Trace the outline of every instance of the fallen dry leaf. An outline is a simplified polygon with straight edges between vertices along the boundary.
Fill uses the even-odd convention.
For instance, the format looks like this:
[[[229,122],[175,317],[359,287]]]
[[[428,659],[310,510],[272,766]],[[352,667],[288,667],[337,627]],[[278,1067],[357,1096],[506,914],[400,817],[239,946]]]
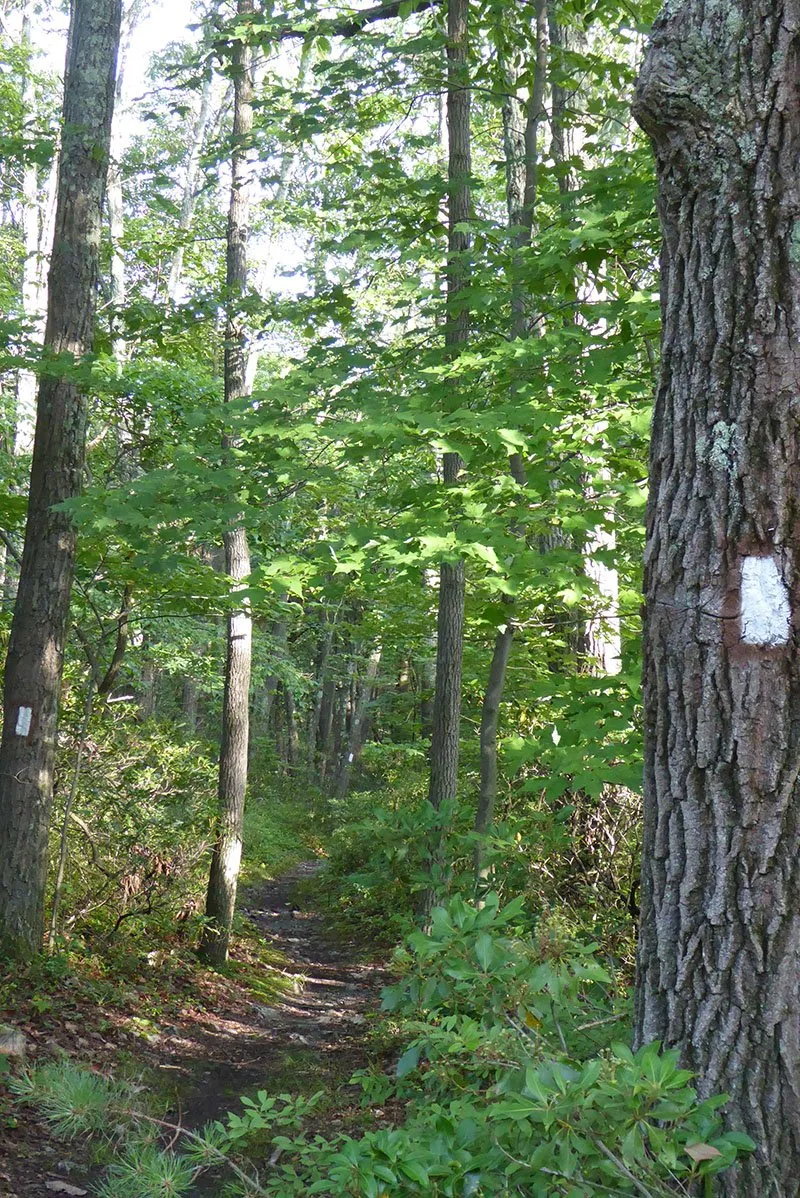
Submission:
[[[49,1180],[45,1182],[45,1187],[50,1191],[77,1197],[89,1194],[87,1190],[59,1180]]]
[[[697,1162],[715,1159],[722,1155],[720,1151],[711,1145],[702,1143],[695,1143],[685,1146],[685,1152],[690,1158]]]

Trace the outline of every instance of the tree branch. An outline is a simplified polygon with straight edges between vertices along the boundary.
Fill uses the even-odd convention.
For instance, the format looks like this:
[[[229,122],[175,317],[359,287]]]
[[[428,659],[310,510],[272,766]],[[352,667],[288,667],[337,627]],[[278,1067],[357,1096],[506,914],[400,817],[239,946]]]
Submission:
[[[117,623],[117,633],[115,646],[111,661],[103,678],[97,686],[97,695],[103,696],[111,692],[119,674],[128,641],[128,630],[132,587],[128,583],[124,590],[121,608]]]
[[[350,38],[361,34],[368,26],[377,22],[398,17],[405,0],[391,0],[387,3],[381,3],[357,13],[345,19],[323,19],[316,24],[307,28],[288,26],[271,30],[262,35],[264,41],[297,39],[302,40],[317,37],[331,37]],[[411,15],[438,7],[440,0],[412,0],[409,13]]]
[[[0,530],[0,538],[5,546],[7,551],[15,562],[19,565],[21,565],[21,555],[16,548],[4,530]]]

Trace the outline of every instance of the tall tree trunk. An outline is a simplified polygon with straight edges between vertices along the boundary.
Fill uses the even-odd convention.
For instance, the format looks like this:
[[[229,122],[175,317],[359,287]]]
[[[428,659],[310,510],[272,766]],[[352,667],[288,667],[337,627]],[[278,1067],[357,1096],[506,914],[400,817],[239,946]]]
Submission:
[[[426,634],[423,647],[415,669],[419,694],[420,735],[424,739],[432,738],[433,722],[433,712],[436,676],[437,634],[435,627]],[[429,590],[434,591],[438,586],[438,577],[435,571],[427,569],[423,572],[423,586],[426,597]]]
[[[123,142],[120,120],[125,82],[125,72],[131,39],[143,7],[142,0],[129,0],[124,5],[122,27],[118,59],[115,98],[115,110],[118,117],[112,128],[111,154],[107,182],[107,202],[111,248],[110,275],[110,296],[112,308],[112,353],[119,366],[123,365],[127,356],[127,345],[119,330],[120,326],[119,313],[126,303],[126,284],[125,263],[122,251],[122,241],[124,233],[124,218],[121,161]]]
[[[350,680],[338,683],[336,690],[333,710],[332,733],[329,743],[329,752],[324,775],[331,778],[332,784],[335,777],[336,764],[340,759],[348,738],[348,709],[351,689]],[[348,667],[352,671],[352,661]]]
[[[529,295],[523,281],[522,252],[532,244],[538,186],[538,134],[544,111],[544,93],[547,64],[546,0],[537,0],[536,9],[534,58],[531,67],[527,105],[523,107],[516,95],[520,80],[510,71],[509,93],[503,108],[503,125],[506,166],[506,201],[512,248],[511,339],[521,339],[528,336],[531,318]],[[497,792],[497,745],[500,709],[514,634],[514,602],[508,597],[506,604],[508,615],[505,625],[497,630],[481,714],[480,733],[480,772],[479,795],[474,823],[475,841],[474,857],[476,889],[480,889],[487,879],[484,859],[486,838],[493,823]],[[519,487],[524,490],[527,481],[523,457],[517,453],[509,458],[510,473]],[[519,523],[515,528],[517,536],[524,537],[524,529]]]
[[[0,750],[0,939],[8,953],[23,954],[40,951],[44,920],[44,899],[59,695],[75,553],[75,532],[71,519],[58,505],[80,493],[85,449],[86,401],[73,378],[46,374],[40,382],[25,544],[5,670],[3,735]],[[49,355],[67,354],[78,360],[91,351],[94,331],[102,203],[108,161],[120,14],[120,0],[74,0],[67,58],[55,240],[50,270],[45,346]]]
[[[330,676],[324,681],[317,736],[317,747],[318,769],[320,781],[324,780],[328,771],[331,758],[331,745],[333,734],[337,688],[336,680]]]
[[[189,675],[185,675],[183,679],[181,698],[181,722],[188,733],[194,735],[197,731],[199,691],[196,680]]]
[[[268,730],[272,708],[279,682],[279,676],[276,672],[266,677],[256,704],[256,720],[255,737],[259,736]],[[283,617],[272,622],[269,633],[270,642],[270,651],[275,658],[285,656],[289,625],[287,618]],[[281,596],[281,602],[285,601],[286,595]]]
[[[728,1198],[795,1195],[800,1177],[800,739],[797,714],[800,709],[800,546],[797,523],[800,434],[797,407],[800,384],[800,92],[797,85],[800,14],[796,6],[765,0],[717,6],[695,0],[667,8],[656,24],[638,85],[635,116],[653,139],[662,226],[662,369],[653,422],[645,582],[645,816],[636,1009],[636,1039],[679,1047],[684,1064],[696,1072],[701,1095],[727,1091],[726,1121],[752,1135],[759,1151],[715,1183]]]
[[[471,185],[471,99],[469,73],[469,0],[450,0],[448,7],[447,81],[448,173],[448,236],[446,350],[455,359],[468,345],[470,334],[470,311],[463,294],[470,281],[469,251],[471,242],[467,226],[472,214]],[[433,711],[428,800],[437,811],[456,797],[458,780],[465,589],[464,561],[441,562],[437,622],[436,678]],[[420,895],[419,915],[426,924],[441,880],[443,837],[435,834],[429,860],[431,883]],[[443,454],[443,485],[456,486],[464,464],[457,452]]]
[[[206,904],[207,922],[200,948],[203,958],[218,966],[227,960],[234,913],[242,847],[242,831],[247,780],[249,728],[249,697],[252,648],[252,620],[248,604],[229,615],[218,794],[219,808],[217,835],[212,858]],[[247,260],[249,227],[250,147],[253,123],[252,51],[245,40],[236,40],[232,54],[234,81],[234,111],[231,195],[228,220],[226,281],[229,304],[225,340],[225,402],[234,402],[246,395],[247,337],[238,303],[247,285],[248,265]],[[249,541],[243,523],[224,533],[226,572],[236,585],[250,575]],[[238,17],[247,19],[253,11],[253,0],[238,0]]]
[[[323,611],[323,629],[320,639],[315,664],[315,680],[314,703],[309,713],[308,728],[307,760],[310,770],[316,765],[327,675],[327,667],[333,644],[334,632],[334,621],[326,619]]]

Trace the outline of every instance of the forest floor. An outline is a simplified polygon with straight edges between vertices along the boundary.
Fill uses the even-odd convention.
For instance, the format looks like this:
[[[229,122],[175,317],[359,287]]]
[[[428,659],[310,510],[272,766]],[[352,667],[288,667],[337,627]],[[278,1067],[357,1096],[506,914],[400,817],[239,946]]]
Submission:
[[[332,936],[319,914],[306,908],[303,897],[320,864],[302,863],[278,879],[253,885],[243,896],[242,909],[250,927],[228,972],[219,975],[186,962],[151,953],[140,964],[140,972],[114,987],[71,973],[50,982],[23,978],[15,986],[0,978],[0,1018],[25,1032],[33,1064],[64,1056],[96,1070],[139,1079],[171,1108],[165,1119],[192,1129],[239,1107],[238,1097],[264,1090],[271,1094],[326,1092],[319,1116],[327,1132],[365,1127],[365,1115],[347,1082],[353,1071],[386,1052],[371,1040],[370,1013],[376,1011],[386,975],[382,965],[365,960],[364,947]],[[86,1144],[55,1141],[41,1119],[3,1099],[0,1087],[0,1198],[45,1198],[52,1193],[84,1195],[101,1174]],[[220,1180],[207,1175],[196,1184],[195,1195],[218,1194]],[[365,1113],[368,1126],[390,1122],[388,1111]]]

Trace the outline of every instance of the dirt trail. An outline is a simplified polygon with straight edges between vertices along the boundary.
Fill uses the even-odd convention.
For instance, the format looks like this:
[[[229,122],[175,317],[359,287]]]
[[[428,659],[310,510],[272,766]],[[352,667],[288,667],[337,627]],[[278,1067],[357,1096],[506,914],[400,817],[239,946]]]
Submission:
[[[318,914],[295,906],[296,888],[319,871],[319,863],[302,863],[281,878],[258,886],[247,894],[242,909],[270,945],[281,951],[287,959],[281,973],[293,983],[275,1006],[252,1002],[249,1013],[230,1017],[221,1011],[185,1044],[177,1037],[170,1044],[170,1061],[161,1066],[193,1072],[195,1081],[178,1111],[184,1124],[195,1127],[238,1107],[237,1096],[261,1088],[274,1092],[321,1088],[327,1082],[342,1080],[364,1061],[365,1012],[376,1009],[386,977],[381,967],[357,961],[357,945],[333,942]]]
[[[253,887],[243,897],[242,908],[267,942],[283,956],[278,979],[286,988],[276,997],[276,974],[265,967],[262,994],[252,994],[240,984],[217,986],[217,1002],[197,998],[190,982],[179,1011],[151,1026],[156,1029],[145,1037],[98,1035],[91,1021],[109,1015],[101,1009],[75,1014],[70,1035],[84,1033],[69,1053],[80,1063],[94,1050],[93,1063],[114,1071],[124,1052],[127,1067],[144,1068],[160,1091],[178,1096],[168,1119],[194,1129],[240,1108],[239,1097],[263,1089],[271,1093],[312,1093],[322,1089],[332,1093],[368,1060],[366,1012],[377,1009],[386,976],[380,966],[364,964],[356,944],[337,941],[326,930],[319,914],[296,906],[297,888],[321,869],[319,862],[306,862],[276,880]],[[79,1141],[68,1145],[53,1138],[35,1110],[22,1113],[17,1131],[0,1126],[0,1198],[42,1198],[54,1191],[84,1194],[102,1175],[102,1169],[89,1165],[89,1148]],[[200,1177],[191,1198],[217,1198],[222,1188],[219,1174]],[[349,1104],[345,1093],[326,1113],[326,1127],[339,1126]]]

